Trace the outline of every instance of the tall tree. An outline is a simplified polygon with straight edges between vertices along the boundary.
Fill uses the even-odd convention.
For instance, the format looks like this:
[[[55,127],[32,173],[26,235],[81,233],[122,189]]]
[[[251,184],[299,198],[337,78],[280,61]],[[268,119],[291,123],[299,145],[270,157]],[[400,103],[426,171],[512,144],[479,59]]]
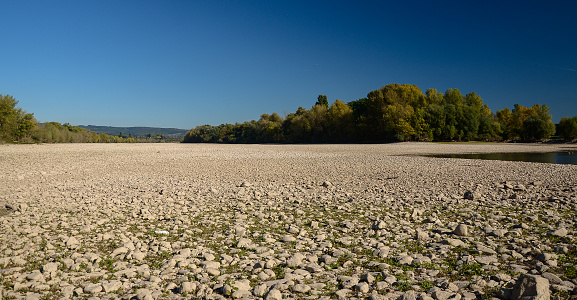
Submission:
[[[559,135],[564,139],[567,140],[572,140],[577,138],[577,116],[571,118],[565,117],[562,118],[559,123],[557,133]]]
[[[9,95],[4,95],[0,94],[0,138],[12,140],[17,140],[30,135],[31,131],[36,127],[37,122],[33,116],[33,114],[27,113],[19,107],[17,107],[18,101]]]
[[[327,96],[325,95],[319,95],[317,98],[317,103],[316,101],[315,105],[322,105],[328,108],[329,105]]]

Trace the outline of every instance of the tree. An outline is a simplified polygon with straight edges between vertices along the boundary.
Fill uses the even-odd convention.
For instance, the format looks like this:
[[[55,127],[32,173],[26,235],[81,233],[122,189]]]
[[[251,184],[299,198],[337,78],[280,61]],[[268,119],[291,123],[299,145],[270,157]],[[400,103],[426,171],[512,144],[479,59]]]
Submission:
[[[532,141],[545,139],[550,137],[554,134],[555,130],[554,123],[551,127],[547,121],[548,120],[544,120],[535,115],[530,115],[527,119],[523,121],[523,129],[521,133],[521,138],[526,141]]]
[[[550,110],[547,105],[536,104],[529,108],[516,103],[513,110],[511,111],[507,108],[497,112],[497,116],[504,130],[503,129],[504,138],[509,139],[519,139],[529,141],[540,140],[550,138],[555,132],[555,126],[551,120]]]
[[[12,140],[18,140],[30,135],[31,131],[37,126],[37,122],[33,116],[33,114],[27,113],[23,110],[17,107],[18,101],[9,95],[0,95],[0,138]]]
[[[354,119],[353,112],[352,108],[343,102],[337,99],[328,109],[328,137],[331,142],[346,142],[350,141],[353,137],[354,131]]]
[[[15,135],[17,139],[22,139],[30,135],[33,130],[35,129],[38,124],[36,120],[33,116],[33,114],[27,113],[23,111],[19,111],[17,121],[17,128],[15,132]]]
[[[560,121],[558,127],[557,134],[561,136],[563,139],[568,140],[572,140],[577,138],[577,116],[571,117],[573,118],[563,117]]]
[[[328,105],[328,100],[326,95],[319,95],[315,104],[316,105],[322,105],[328,108],[329,104]]]

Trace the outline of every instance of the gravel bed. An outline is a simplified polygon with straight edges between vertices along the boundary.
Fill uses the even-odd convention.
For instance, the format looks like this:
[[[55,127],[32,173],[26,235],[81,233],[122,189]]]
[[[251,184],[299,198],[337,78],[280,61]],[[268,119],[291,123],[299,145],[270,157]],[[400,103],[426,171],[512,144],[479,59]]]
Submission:
[[[400,143],[380,145],[225,145],[203,144],[96,144],[0,145],[0,299],[359,299],[446,300],[498,298],[503,299],[577,299],[577,166],[567,165],[426,157],[422,154],[577,151],[577,145]]]

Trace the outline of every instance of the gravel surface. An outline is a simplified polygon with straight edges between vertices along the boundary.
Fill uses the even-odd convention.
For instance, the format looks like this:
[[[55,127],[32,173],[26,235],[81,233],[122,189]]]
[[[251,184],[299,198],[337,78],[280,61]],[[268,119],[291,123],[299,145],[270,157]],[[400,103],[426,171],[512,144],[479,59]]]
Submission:
[[[534,163],[423,157],[419,154],[577,151],[577,145],[400,143],[381,145],[229,145],[197,144],[98,144],[0,145],[0,299],[189,299],[193,298],[288,299],[470,299],[481,298],[524,299],[576,298],[577,224],[577,166]]]

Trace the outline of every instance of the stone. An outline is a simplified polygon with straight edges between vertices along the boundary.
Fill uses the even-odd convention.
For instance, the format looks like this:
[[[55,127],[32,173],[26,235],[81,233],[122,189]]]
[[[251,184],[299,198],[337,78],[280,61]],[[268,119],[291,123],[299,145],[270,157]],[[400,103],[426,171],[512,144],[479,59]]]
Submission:
[[[349,298],[349,294],[353,292],[349,289],[342,289],[335,292],[335,294],[337,297],[337,299],[347,299]]]
[[[257,297],[262,297],[267,292],[268,288],[268,287],[265,283],[258,285],[253,288],[253,295]]]
[[[454,293],[450,292],[444,291],[442,289],[438,289],[432,292],[432,297],[437,300],[446,300],[452,297]]]
[[[285,235],[281,237],[281,241],[286,243],[291,242],[297,241],[296,240],[296,238],[294,236],[290,235]]]
[[[178,290],[181,293],[190,293],[195,291],[196,289],[196,282],[184,281],[186,282],[182,282]]]
[[[65,244],[67,248],[73,250],[79,247],[80,246],[80,242],[73,236],[69,238],[68,238]]]
[[[549,300],[550,298],[549,281],[545,278],[536,275],[522,274],[517,281],[515,285],[511,294],[511,300],[524,300],[528,299],[535,300]]]
[[[550,253],[540,253],[534,258],[537,260],[543,262],[553,259],[553,255]]]
[[[105,293],[109,293],[114,292],[118,290],[122,287],[122,282],[118,280],[114,280],[107,283],[103,283],[102,286]]]
[[[470,191],[466,191],[463,197],[463,198],[469,200],[475,200],[481,197],[480,196],[478,193]]]
[[[354,286],[354,290],[355,290],[362,293],[368,293],[369,291],[369,284],[366,282],[361,282]]]
[[[565,228],[560,228],[555,230],[554,230],[549,233],[549,234],[553,236],[564,237],[568,234],[568,230]]]
[[[448,238],[445,241],[444,239],[444,243],[455,247],[466,247],[467,245],[466,243],[461,240],[458,239]]]
[[[455,234],[459,236],[468,236],[468,228],[466,224],[459,224],[455,229],[453,232]]]
[[[495,256],[478,256],[480,257],[475,257],[475,260],[480,263],[483,264],[490,264],[498,262],[498,258]]]
[[[415,239],[423,241],[424,240],[428,240],[430,238],[428,232],[419,230],[416,230]]]
[[[562,282],[561,278],[554,274],[549,272],[545,272],[541,274],[542,276],[542,277],[546,278],[549,282],[555,284],[559,284]]]
[[[37,271],[36,271],[32,273],[27,275],[26,278],[27,280],[35,282],[39,282],[43,283],[46,282],[45,278],[42,273],[40,273]]]
[[[404,265],[411,265],[413,261],[413,259],[412,257],[408,255],[404,255],[404,256],[399,257],[398,262],[399,264]]]
[[[414,290],[410,290],[410,291],[405,292],[400,298],[399,300],[416,300],[418,299],[418,295]]]
[[[122,255],[128,253],[129,249],[127,247],[121,246],[123,247],[116,248],[111,254],[110,253],[111,257],[116,257],[118,255]]]
[[[303,264],[303,259],[305,259],[305,257],[303,254],[299,253],[296,253],[288,259],[286,263],[288,267],[297,267]]]
[[[329,181],[324,181],[322,184],[322,186],[327,188],[333,186],[333,184]]]
[[[267,300],[282,300],[282,293],[277,289],[271,289],[266,295],[264,299]]]
[[[243,299],[248,298],[253,295],[252,294],[250,291],[244,290],[236,290],[238,291],[234,291],[231,296],[235,299]]]
[[[104,289],[103,288],[101,284],[90,284],[86,286],[83,291],[86,293],[91,294],[95,294],[100,292]]]
[[[142,288],[136,291],[136,298],[139,300],[153,300],[152,291],[148,289],[144,288]]]
[[[58,262],[52,262],[54,263],[49,263],[45,264],[42,268],[42,272],[46,274],[47,273],[51,273],[57,271],[59,264]]]
[[[244,280],[239,280],[235,281],[232,285],[233,287],[239,290],[249,291],[251,290],[250,281],[246,279],[242,279]]]
[[[380,230],[385,228],[387,227],[387,223],[386,222],[381,220],[376,220],[378,221],[374,221],[372,225],[372,229],[376,230]]]
[[[311,289],[311,287],[305,284],[297,284],[291,287],[292,292],[293,291],[299,293],[306,293],[310,291]]]
[[[252,240],[247,238],[240,238],[237,244],[237,248],[241,248],[249,246],[251,243],[252,245]]]

